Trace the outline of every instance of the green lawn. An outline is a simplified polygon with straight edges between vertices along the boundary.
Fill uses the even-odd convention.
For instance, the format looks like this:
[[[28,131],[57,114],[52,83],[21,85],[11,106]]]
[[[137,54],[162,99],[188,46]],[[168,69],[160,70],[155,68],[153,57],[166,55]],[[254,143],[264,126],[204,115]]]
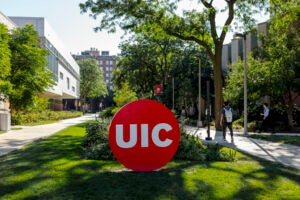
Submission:
[[[276,142],[285,144],[289,144],[293,145],[300,146],[300,136],[278,135],[267,135],[255,134],[250,136],[250,137],[256,139],[261,139],[273,142]]]
[[[116,161],[97,161],[80,159],[80,147],[85,131],[85,125],[78,125],[64,130],[53,136],[36,142],[8,155],[0,157],[0,199],[19,200],[26,199],[60,199],[65,200],[110,199],[114,200],[125,199],[149,200],[164,199],[176,200],[218,199],[271,199],[299,199],[300,193],[300,172],[268,161],[258,160],[240,153],[237,154],[238,162],[204,162],[173,161],[157,172],[139,173],[127,170]]]

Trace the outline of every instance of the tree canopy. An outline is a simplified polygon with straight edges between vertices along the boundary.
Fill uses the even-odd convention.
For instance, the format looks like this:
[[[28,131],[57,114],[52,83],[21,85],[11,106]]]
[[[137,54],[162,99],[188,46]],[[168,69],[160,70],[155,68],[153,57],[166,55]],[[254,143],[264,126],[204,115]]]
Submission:
[[[80,97],[82,104],[83,105],[84,105],[87,97],[97,97],[102,96],[107,94],[107,89],[106,85],[104,81],[103,73],[100,69],[98,65],[97,60],[92,58],[86,58],[84,59],[78,60],[77,62],[80,67],[80,76],[81,74],[80,81]]]
[[[215,104],[215,117],[218,122],[223,99],[221,90],[223,86],[221,64],[222,48],[227,32],[233,28],[232,25],[239,27],[250,28],[254,25],[254,21],[252,17],[254,13],[261,12],[261,8],[269,1],[263,0],[226,0],[222,1],[206,0],[197,1],[196,6],[179,13],[179,3],[187,2],[182,0],[144,0],[128,1],[126,0],[116,1],[89,0],[84,3],[80,3],[81,12],[90,12],[90,15],[96,19],[101,18],[100,23],[96,30],[101,30],[105,29],[111,32],[115,31],[117,26],[128,31],[138,32],[145,31],[160,34],[162,33],[182,39],[182,40],[193,41],[205,48],[209,56],[213,66],[214,78]],[[217,25],[217,18],[225,19],[222,25]],[[235,24],[233,23],[236,18]]]
[[[0,24],[0,73],[0,94],[7,94],[10,92],[11,88],[11,84],[8,78],[10,74],[11,70],[11,52],[9,47],[9,43],[11,38],[8,30],[6,26],[2,24]]]
[[[33,25],[27,25],[23,28],[17,28],[13,30],[11,36],[12,38],[9,43],[10,48],[11,52],[11,73],[9,79],[12,85],[12,89],[9,93],[9,96],[11,107],[14,110],[24,109],[33,104],[35,96],[41,93],[54,84],[54,82],[52,79],[52,73],[46,68],[47,62],[46,56],[48,51],[38,46],[38,33],[34,29]]]

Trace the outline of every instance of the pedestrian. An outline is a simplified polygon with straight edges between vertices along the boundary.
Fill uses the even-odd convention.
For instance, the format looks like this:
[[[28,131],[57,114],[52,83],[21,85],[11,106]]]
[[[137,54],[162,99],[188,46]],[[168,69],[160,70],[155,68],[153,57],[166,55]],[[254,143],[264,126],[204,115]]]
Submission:
[[[232,144],[234,141],[233,142],[233,137],[232,120],[233,118],[232,109],[229,104],[230,103],[226,101],[225,103],[224,101],[224,107],[222,109],[221,114],[220,125],[222,126],[223,132],[223,140],[226,141],[226,132],[227,126],[230,131],[231,139]]]
[[[263,131],[267,130],[268,127],[271,128],[271,133],[274,134],[275,132],[275,131],[271,118],[270,110],[268,106],[268,103],[263,103],[263,113],[260,113],[263,118],[261,126],[259,130],[259,132],[260,134],[262,130]]]

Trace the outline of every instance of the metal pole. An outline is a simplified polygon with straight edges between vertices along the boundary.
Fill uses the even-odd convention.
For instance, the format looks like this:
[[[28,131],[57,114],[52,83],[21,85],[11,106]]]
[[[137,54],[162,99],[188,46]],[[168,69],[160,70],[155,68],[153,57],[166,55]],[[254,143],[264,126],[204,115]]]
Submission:
[[[174,110],[174,77],[172,77],[172,110]]]
[[[243,53],[244,67],[244,135],[247,136],[248,134],[248,130],[247,126],[248,122],[247,113],[247,106],[248,108],[247,103],[247,75],[246,58],[246,34],[244,34],[243,37],[244,55]]]
[[[198,124],[197,122],[198,127],[202,127],[203,125],[201,119],[201,60],[199,57],[199,65],[198,74],[199,72],[198,77]]]
[[[210,107],[210,82],[211,81],[207,80],[207,123],[208,127],[207,129],[207,133],[208,137],[207,135],[206,140],[212,140],[212,138],[210,136],[210,116],[211,112]]]

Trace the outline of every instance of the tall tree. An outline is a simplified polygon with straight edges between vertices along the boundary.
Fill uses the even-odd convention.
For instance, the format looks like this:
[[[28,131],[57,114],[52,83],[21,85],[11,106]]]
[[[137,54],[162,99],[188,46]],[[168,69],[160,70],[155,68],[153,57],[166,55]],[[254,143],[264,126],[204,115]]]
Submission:
[[[9,44],[12,56],[11,59],[11,74],[9,79],[13,86],[11,92],[9,93],[10,103],[12,110],[16,110],[25,109],[33,103],[34,99],[38,94],[44,92],[48,88],[54,84],[54,82],[52,79],[52,74],[46,67],[47,63],[46,54],[47,56],[47,51],[39,46],[38,41],[38,33],[34,29],[33,25],[27,25],[23,28],[17,28],[12,31],[12,38]]]
[[[8,78],[10,78],[9,77],[11,70],[11,65],[10,61],[11,57],[11,52],[9,48],[10,36],[9,32],[7,28],[4,24],[0,24],[0,73],[0,94],[8,94],[11,89],[11,84]],[[0,99],[0,101],[4,101],[6,99]]]
[[[266,65],[277,74],[276,78],[272,87],[274,88],[273,96],[279,97],[286,107],[288,116],[288,125],[291,130],[293,123],[293,117],[294,101],[300,93],[300,46],[299,48],[300,40],[300,3],[296,0],[289,0],[282,2],[278,0],[272,0],[272,16],[270,22],[270,27],[269,34],[264,38],[265,46],[263,47],[266,53],[264,58],[266,61]]]
[[[263,96],[270,96],[274,102],[281,102],[286,110],[288,117],[288,127],[292,129],[293,123],[293,118],[294,100],[299,96],[300,90],[300,49],[299,45],[300,41],[300,6],[299,1],[293,0],[284,1],[284,3],[278,0],[272,0],[272,14],[270,21],[268,35],[261,35],[262,45],[261,52],[255,59],[250,55],[248,55],[247,64],[248,71],[247,75],[248,83],[249,99],[255,101]],[[243,63],[240,61],[231,66],[232,71],[230,72],[227,81],[227,85],[224,91],[225,97],[233,102],[241,99],[243,90]]]
[[[107,87],[104,81],[103,73],[100,69],[99,67],[96,59],[88,58],[84,59],[82,59],[78,61],[77,62],[80,67],[80,76],[81,74],[80,81],[80,97],[82,105],[83,106],[84,106],[86,102],[86,98],[88,97],[92,98],[93,97],[97,97],[102,96],[107,94]],[[85,112],[84,108],[83,110],[82,108],[83,112]]]
[[[194,7],[190,9],[178,14],[178,7],[179,3],[188,2],[183,0],[139,0],[131,1],[125,0],[117,1],[89,0],[84,3],[80,3],[81,12],[90,12],[94,18],[101,17],[100,25],[97,30],[107,29],[111,32],[116,31],[116,26],[120,26],[123,30],[140,31],[140,27],[144,27],[143,30],[147,29],[152,32],[159,33],[163,32],[181,39],[195,42],[205,48],[209,56],[213,67],[215,99],[215,110],[216,124],[219,124],[220,112],[222,105],[222,86],[223,86],[221,65],[222,51],[222,47],[227,33],[230,29],[235,17],[241,22],[246,25],[245,28],[253,27],[254,23],[252,16],[255,12],[261,12],[261,9],[268,0],[226,0],[222,1],[206,0],[196,1],[197,8]],[[218,26],[216,22],[217,18],[225,19],[222,25]],[[225,7],[218,8],[223,3]],[[221,17],[217,14],[223,14]]]
[[[120,59],[118,64],[114,72],[114,76],[113,81],[115,86],[120,87],[123,82],[127,81],[132,89],[137,92],[140,97],[145,97],[152,98],[154,94],[154,85],[160,83],[165,84],[167,78],[173,66],[172,60],[171,60],[174,54],[179,55],[178,52],[183,43],[178,40],[171,40],[167,38],[156,38],[149,35],[145,35],[137,34],[136,36],[127,41],[123,42],[120,46],[121,50]]]

